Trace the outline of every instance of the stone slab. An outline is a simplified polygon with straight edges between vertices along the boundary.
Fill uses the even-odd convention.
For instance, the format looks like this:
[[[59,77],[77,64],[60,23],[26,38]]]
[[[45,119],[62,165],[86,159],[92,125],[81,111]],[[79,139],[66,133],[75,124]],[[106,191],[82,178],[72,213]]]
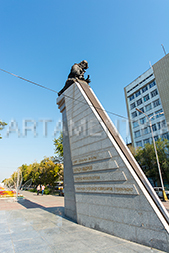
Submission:
[[[116,171],[112,172],[99,173],[95,173],[91,174],[93,173],[82,175],[74,176],[74,181],[75,183],[82,182],[106,182],[110,181],[111,182],[122,181],[126,181],[127,179],[127,178],[124,172]]]
[[[112,156],[110,152],[111,151],[105,151],[98,153],[94,153],[87,156],[82,156],[74,160],[73,161],[73,165],[81,164],[85,163],[89,163],[95,161],[103,160],[106,159],[110,159]]]
[[[85,185],[77,185],[76,183],[75,187],[75,191],[77,192],[90,193],[103,193],[110,194],[134,195],[139,195],[139,193],[135,185],[134,184],[132,185],[129,184],[125,185],[118,185],[120,184],[112,185],[113,184],[109,185],[100,184],[98,185],[91,184]]]

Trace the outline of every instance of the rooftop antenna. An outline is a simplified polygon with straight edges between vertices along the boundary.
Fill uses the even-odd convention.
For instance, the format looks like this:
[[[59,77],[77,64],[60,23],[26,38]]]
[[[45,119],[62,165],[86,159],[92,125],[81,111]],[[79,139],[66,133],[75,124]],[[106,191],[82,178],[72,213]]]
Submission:
[[[149,63],[149,64],[152,70],[153,70],[153,68],[150,60]]]
[[[166,54],[166,52],[164,47],[162,43],[161,46],[162,46],[165,56]]]

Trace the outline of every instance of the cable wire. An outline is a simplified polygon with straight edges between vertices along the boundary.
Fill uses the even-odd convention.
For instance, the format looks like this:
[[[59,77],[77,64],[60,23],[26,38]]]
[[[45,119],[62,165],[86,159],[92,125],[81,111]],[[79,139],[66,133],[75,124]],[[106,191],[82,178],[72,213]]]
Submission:
[[[22,80],[30,83],[45,89],[53,92],[57,94],[58,94],[58,92],[52,89],[37,83],[22,77],[17,75],[5,70],[0,68],[0,70],[6,73],[18,78]],[[93,108],[99,109],[110,114],[123,118],[129,120],[128,118],[112,112],[105,110],[92,106],[89,107],[95,107]],[[67,95],[64,94],[64,96],[74,100],[82,103],[85,104],[85,102],[79,100],[71,97]]]
[[[0,70],[4,72],[14,76],[20,79],[28,82],[38,86],[42,88],[46,89],[58,94],[58,92],[45,86],[39,84],[35,82],[29,80],[17,75],[12,73],[0,68]]]

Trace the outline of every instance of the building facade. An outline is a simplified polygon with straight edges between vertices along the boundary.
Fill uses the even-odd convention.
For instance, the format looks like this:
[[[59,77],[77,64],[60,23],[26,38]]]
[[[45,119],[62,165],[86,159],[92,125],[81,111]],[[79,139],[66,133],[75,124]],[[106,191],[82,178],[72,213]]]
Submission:
[[[165,139],[169,139],[169,54],[168,54],[160,60],[144,73],[127,86],[124,88],[127,110],[129,121],[129,125],[131,137],[132,145],[135,147],[143,147],[147,143],[152,143],[152,133],[150,127],[149,121],[147,117],[148,116],[152,123],[153,135],[156,141],[159,138]],[[142,111],[143,113],[136,110],[136,108]]]

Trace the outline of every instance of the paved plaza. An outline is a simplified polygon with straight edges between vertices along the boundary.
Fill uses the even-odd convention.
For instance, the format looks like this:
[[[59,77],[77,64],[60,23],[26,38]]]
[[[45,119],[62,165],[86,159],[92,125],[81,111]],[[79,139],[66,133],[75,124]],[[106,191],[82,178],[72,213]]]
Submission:
[[[15,202],[11,200],[6,200],[0,199],[0,253],[40,253],[51,253],[58,252],[69,253],[73,252],[78,253],[93,253],[91,252],[106,253],[137,253],[152,253],[163,252],[158,250],[121,239],[102,232],[97,231],[77,224],[64,217],[64,197],[58,196],[43,196],[28,192],[22,192],[26,199]],[[169,212],[169,202],[165,203],[165,205]]]

